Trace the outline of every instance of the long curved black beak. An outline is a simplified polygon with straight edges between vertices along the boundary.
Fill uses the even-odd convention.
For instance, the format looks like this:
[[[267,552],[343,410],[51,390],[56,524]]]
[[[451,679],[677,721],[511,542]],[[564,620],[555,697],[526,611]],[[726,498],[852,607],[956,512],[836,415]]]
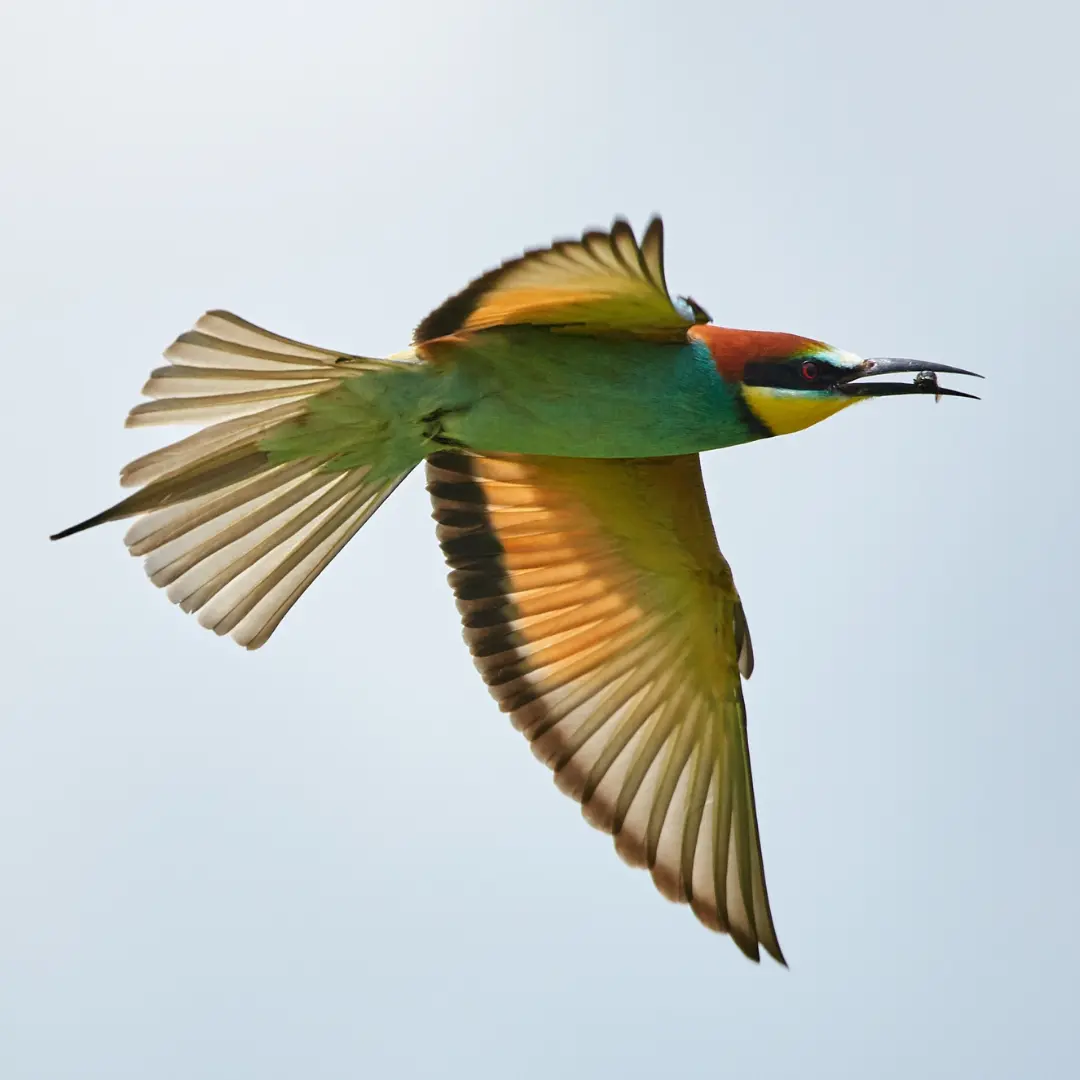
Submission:
[[[937,398],[944,396],[953,396],[978,400],[978,396],[938,385],[937,373],[964,375],[980,378],[984,377],[977,373],[942,364],[938,364],[906,358],[881,357],[868,359],[847,378],[835,386],[840,392],[854,396],[870,397],[919,394],[932,394]],[[915,373],[915,381],[909,382],[862,383],[854,380],[895,373]]]

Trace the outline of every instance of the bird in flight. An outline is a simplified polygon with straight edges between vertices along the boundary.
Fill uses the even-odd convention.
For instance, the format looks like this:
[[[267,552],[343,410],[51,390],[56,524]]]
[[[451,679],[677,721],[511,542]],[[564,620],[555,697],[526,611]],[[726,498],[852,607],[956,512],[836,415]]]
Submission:
[[[695,300],[669,296],[664,273],[662,221],[656,217],[638,241],[627,221],[528,252],[475,279],[420,322],[407,351],[378,359],[314,347],[274,334],[222,310],[208,312],[164,352],[169,364],[153,371],[127,425],[194,424],[200,430],[128,464],[120,481],[137,492],[52,539],[118,519],[135,518],[124,539],[155,585],[207,627],[252,649],[263,646],[290,608],[413,468],[424,462],[438,535],[474,662],[495,699],[592,824],[610,833],[623,860],[649,870],[657,888],[757,961],[760,947],[783,964],[768,900],[753,792],[742,684],[755,664],[747,620],[727,562],[717,546],[702,481],[699,453],[800,430],[868,398],[915,394],[972,397],[939,385],[930,373],[974,374],[943,365],[895,358],[865,359],[804,336],[716,327]],[[915,373],[915,381],[872,381],[890,373]]]

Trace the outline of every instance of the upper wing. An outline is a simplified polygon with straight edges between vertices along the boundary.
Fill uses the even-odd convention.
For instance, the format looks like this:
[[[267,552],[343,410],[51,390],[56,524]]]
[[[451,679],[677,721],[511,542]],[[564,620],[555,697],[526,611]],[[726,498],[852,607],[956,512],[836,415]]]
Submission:
[[[555,774],[557,786],[580,801],[587,820],[613,834],[618,852],[631,864],[649,867],[658,889],[670,899],[688,903],[706,926],[729,933],[747,955],[757,960],[759,943],[782,963],[768,902],[754,805],[740,669],[749,672],[749,636],[728,566],[716,544],[696,456],[638,460],[600,460],[444,452],[428,458],[428,485],[469,648],[491,692]]]
[[[414,331],[415,344],[457,333],[511,325],[547,326],[570,332],[591,334],[620,333],[649,338],[678,340],[697,322],[709,322],[709,316],[693,300],[686,300],[682,311],[669,297],[664,276],[662,220],[655,216],[650,222],[639,246],[627,221],[617,218],[609,232],[589,231],[579,240],[556,241],[550,248],[532,250],[479,277],[426,317]]]

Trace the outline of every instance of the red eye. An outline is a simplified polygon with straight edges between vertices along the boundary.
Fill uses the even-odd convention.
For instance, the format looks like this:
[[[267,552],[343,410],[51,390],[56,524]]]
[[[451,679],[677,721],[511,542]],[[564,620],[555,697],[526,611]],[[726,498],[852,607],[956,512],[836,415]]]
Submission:
[[[819,372],[818,364],[810,360],[802,362],[801,369],[801,373],[804,379],[809,382],[813,382],[817,379]]]

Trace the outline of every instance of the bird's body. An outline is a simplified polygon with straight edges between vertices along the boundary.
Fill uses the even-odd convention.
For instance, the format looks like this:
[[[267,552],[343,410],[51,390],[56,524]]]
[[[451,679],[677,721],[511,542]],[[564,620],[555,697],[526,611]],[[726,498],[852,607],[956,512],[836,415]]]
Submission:
[[[755,436],[740,411],[738,397],[720,376],[703,342],[665,343],[600,340],[556,334],[543,328],[477,331],[467,342],[441,350],[452,369],[451,381],[462,380],[473,396],[466,411],[446,416],[446,434],[468,446],[503,452],[582,457],[655,457],[692,453],[742,442]]]
[[[279,337],[224,312],[210,312],[165,352],[172,365],[154,372],[144,391],[155,400],[134,408],[128,423],[195,422],[203,430],[130,464],[121,479],[137,493],[59,536],[116,518],[137,517],[126,538],[156,584],[208,626],[254,648],[264,643],[292,605],[411,469],[426,459],[434,512],[470,650],[493,695],[593,823],[611,832],[624,859],[647,868],[666,897],[689,903],[704,924],[729,933],[755,959],[760,945],[782,960],[769,909],[754,808],[741,684],[754,665],[746,618],[727,563],[715,544],[697,453],[804,428],[867,396],[904,393],[957,394],[933,384],[863,384],[854,380],[888,371],[956,370],[906,361],[866,361],[809,338],[715,327],[694,301],[671,301],[664,281],[661,226],[656,218],[639,244],[625,223],[522,256],[481,277],[422,321],[407,352],[384,360],[337,353]]]
[[[547,329],[526,327],[480,331],[401,354],[409,359],[397,369],[363,379],[348,380],[321,405],[361,415],[376,409],[386,414],[400,434],[411,430],[416,436],[414,464],[436,438],[482,451],[578,457],[657,457],[691,453],[740,443],[761,436],[760,425],[755,425],[734,389],[721,377],[704,342],[664,343],[610,340],[556,334]]]

